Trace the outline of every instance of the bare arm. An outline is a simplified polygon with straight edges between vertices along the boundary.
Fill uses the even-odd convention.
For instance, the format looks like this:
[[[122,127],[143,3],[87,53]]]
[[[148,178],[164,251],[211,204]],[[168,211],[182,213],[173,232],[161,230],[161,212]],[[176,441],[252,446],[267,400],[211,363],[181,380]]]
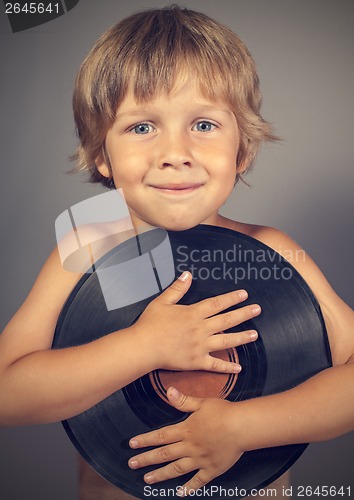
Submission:
[[[299,252],[300,247],[286,235],[274,229],[265,229],[257,235],[261,240],[281,253],[286,249],[291,249],[284,254],[309,284],[319,301],[325,322],[330,345],[333,363],[333,367],[323,371],[306,382],[291,390],[278,395],[271,396],[250,402],[250,414],[254,415],[259,404],[262,404],[262,416],[268,418],[269,430],[268,437],[263,438],[255,432],[255,442],[249,444],[252,449],[257,441],[261,443],[259,447],[290,443],[311,442],[329,439],[350,431],[354,429],[354,311],[337,296],[321,272],[309,256]],[[273,444],[261,444],[264,439],[271,440]]]
[[[255,315],[250,305],[235,311],[213,316],[246,298],[237,291],[189,306],[175,305],[190,287],[191,275],[185,281],[177,280],[148,306],[137,323],[130,328],[118,331],[85,345],[63,349],[51,350],[52,339],[59,313],[66,299],[79,277],[62,269],[58,254],[55,250],[43,268],[29,296],[5,329],[0,338],[0,424],[13,425],[50,422],[68,418],[85,410],[142,375],[157,368],[184,369],[200,369],[226,372],[235,371],[239,368],[234,364],[211,357],[210,352],[253,341],[249,331],[233,335],[212,335],[215,333],[240,323]],[[176,327],[171,335],[171,323]]]
[[[63,350],[51,350],[52,339],[59,313],[67,297],[79,278],[79,275],[63,271],[56,249],[46,263],[27,299],[6,327],[0,338],[1,365],[0,402],[2,424],[13,425],[27,423],[37,423],[58,420],[80,412],[102,399],[125,382],[123,373],[128,377],[138,376],[150,368],[151,360],[136,358],[137,364],[125,371],[127,359],[119,355],[120,349],[132,349],[132,340],[128,340],[125,332],[114,333],[91,344]],[[124,366],[118,371],[117,359],[121,360]]]

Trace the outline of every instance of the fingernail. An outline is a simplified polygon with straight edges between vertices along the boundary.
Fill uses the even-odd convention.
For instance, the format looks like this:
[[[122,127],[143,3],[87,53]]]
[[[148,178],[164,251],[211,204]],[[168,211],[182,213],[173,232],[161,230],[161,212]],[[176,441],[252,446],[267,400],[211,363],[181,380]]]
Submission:
[[[241,300],[245,300],[248,296],[248,294],[246,290],[240,290],[239,293],[239,297]]]
[[[134,469],[138,468],[138,464],[139,465],[137,460],[133,459],[135,460],[130,460],[129,463],[129,467],[133,469]]]
[[[144,476],[144,480],[145,482],[150,484],[154,482],[153,481],[154,479],[152,474],[148,474]]]
[[[175,388],[174,387],[170,387],[168,390],[168,392],[169,396],[173,399],[177,399],[179,395],[179,391]]]
[[[260,313],[261,311],[261,309],[259,305],[257,305],[252,308],[252,313],[256,315]]]
[[[178,279],[182,281],[183,282],[187,281],[188,277],[189,277],[189,273],[188,271],[184,271],[179,277]]]
[[[250,339],[254,340],[258,338],[258,334],[257,331],[251,331],[249,335]]]
[[[235,364],[234,367],[234,373],[239,373],[242,369],[241,365],[237,364]]]
[[[132,448],[137,448],[138,446],[138,441],[133,439],[129,441],[129,446]]]

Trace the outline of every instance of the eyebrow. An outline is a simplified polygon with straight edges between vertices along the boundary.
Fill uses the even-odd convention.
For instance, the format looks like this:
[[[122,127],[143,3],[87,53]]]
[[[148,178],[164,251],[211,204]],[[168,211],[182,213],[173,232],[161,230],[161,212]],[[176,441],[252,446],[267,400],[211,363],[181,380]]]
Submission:
[[[213,105],[211,104],[206,104],[199,103],[195,104],[196,112],[200,110],[205,112],[212,111],[219,111],[233,114],[232,110],[222,103]],[[154,111],[156,110],[148,108],[142,107],[138,109],[132,109],[122,112],[117,112],[114,119],[119,119],[132,116],[138,116],[146,113],[148,114],[156,112]]]
[[[217,104],[213,105],[207,104],[197,104],[196,106],[197,108],[207,112],[208,111],[219,111],[227,113],[232,113],[231,109],[229,108],[224,104]]]
[[[122,113],[116,113],[115,118],[116,119],[123,118],[127,116],[137,116],[142,114],[152,112],[144,108],[142,108],[138,110],[129,110]]]

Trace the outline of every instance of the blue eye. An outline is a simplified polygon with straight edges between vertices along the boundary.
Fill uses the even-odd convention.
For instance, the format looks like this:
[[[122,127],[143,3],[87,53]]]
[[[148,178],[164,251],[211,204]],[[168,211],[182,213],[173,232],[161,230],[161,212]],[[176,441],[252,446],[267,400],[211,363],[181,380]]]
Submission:
[[[196,130],[200,132],[209,132],[213,130],[216,126],[210,122],[205,120],[201,121],[199,121],[193,128],[193,130]]]
[[[132,128],[131,131],[133,131],[135,133],[140,135],[147,134],[155,129],[149,124],[145,123],[140,123]]]

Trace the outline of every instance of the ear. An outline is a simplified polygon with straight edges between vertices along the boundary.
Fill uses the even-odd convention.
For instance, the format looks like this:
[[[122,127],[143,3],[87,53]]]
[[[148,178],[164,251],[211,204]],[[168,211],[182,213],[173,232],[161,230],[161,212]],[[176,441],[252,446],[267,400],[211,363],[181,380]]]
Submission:
[[[97,169],[102,176],[108,178],[108,179],[112,178],[112,173],[108,156],[103,147],[95,161],[95,162]]]
[[[246,158],[236,166],[236,174],[239,175],[240,175],[246,171],[250,163],[248,158]]]
[[[248,186],[250,185],[243,179],[242,174],[246,172],[250,166],[252,162],[251,163],[251,158],[248,156],[244,158],[238,163],[237,163],[236,167],[235,186],[240,180],[244,183]]]

